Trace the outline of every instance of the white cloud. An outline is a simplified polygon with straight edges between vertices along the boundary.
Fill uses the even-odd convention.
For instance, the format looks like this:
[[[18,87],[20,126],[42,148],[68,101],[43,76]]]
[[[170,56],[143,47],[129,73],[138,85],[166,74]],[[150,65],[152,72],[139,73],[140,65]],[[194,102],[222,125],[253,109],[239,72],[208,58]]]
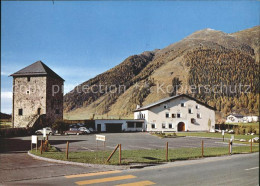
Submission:
[[[4,76],[8,76],[9,74],[10,73],[6,72],[1,71],[1,75]]]
[[[12,92],[1,92],[1,112],[10,114],[12,111]]]
[[[12,99],[12,92],[1,92],[1,99]]]

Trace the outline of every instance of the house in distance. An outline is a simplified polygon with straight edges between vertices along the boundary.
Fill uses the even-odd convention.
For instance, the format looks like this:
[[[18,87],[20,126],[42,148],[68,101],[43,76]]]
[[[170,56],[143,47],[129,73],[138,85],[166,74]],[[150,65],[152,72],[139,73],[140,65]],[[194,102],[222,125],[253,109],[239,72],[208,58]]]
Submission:
[[[31,127],[40,123],[45,126],[50,125],[57,119],[63,119],[63,88],[64,80],[46,65],[42,61],[38,61],[26,67],[11,75],[13,78],[13,106],[12,110],[13,115],[12,120],[13,127]]]
[[[165,131],[163,132],[172,131],[206,131],[215,132],[215,109],[212,107],[192,97],[185,94],[180,95],[174,96],[160,100],[159,101],[143,107],[137,108],[134,112],[134,119],[143,119],[146,127],[146,131],[154,132],[159,131]]]

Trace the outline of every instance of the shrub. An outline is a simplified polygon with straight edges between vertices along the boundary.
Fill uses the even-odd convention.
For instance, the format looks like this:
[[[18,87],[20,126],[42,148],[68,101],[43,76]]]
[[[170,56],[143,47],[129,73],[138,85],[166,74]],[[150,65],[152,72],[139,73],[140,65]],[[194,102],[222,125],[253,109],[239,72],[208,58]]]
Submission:
[[[33,129],[31,128],[9,128],[7,129],[0,129],[0,136],[3,137],[8,137],[23,136],[27,136],[32,134],[33,133]]]
[[[56,120],[54,124],[53,122],[52,128],[55,130],[59,130],[57,131],[62,134],[63,132],[64,134],[64,131],[68,130],[68,125],[62,120]]]

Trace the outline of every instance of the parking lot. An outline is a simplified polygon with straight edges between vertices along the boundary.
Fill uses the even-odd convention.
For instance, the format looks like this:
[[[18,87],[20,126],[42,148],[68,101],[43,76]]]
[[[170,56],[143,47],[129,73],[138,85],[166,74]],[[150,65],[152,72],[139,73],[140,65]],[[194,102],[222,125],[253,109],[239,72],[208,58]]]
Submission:
[[[219,147],[228,146],[228,144],[221,141],[223,139],[192,137],[162,138],[164,139],[154,136],[148,133],[103,133],[106,137],[105,150],[111,150],[115,148],[117,144],[122,144],[122,150],[127,150],[144,149],[148,150],[153,149],[160,149],[164,148],[167,141],[169,144],[169,148],[190,148],[201,147],[201,142],[203,139],[205,148],[210,147]],[[103,150],[103,142],[99,141],[97,146],[96,138],[96,134],[89,134],[87,135],[67,135],[69,136],[60,135],[50,136],[49,139],[50,143],[61,150],[61,151],[65,151],[66,146],[66,142],[69,141],[70,143],[69,147],[70,151],[90,151]],[[24,140],[30,140],[30,137],[25,137]],[[43,137],[39,135],[39,140]]]

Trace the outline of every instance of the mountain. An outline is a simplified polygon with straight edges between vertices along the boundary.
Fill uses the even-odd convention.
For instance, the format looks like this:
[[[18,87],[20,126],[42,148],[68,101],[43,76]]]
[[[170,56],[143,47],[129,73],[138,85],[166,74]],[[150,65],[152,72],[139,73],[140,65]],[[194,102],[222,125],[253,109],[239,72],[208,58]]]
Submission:
[[[252,28],[231,34],[229,34],[211,29],[206,29],[195,32],[177,43],[174,43],[161,50],[147,51],[141,54],[130,56],[121,63],[113,68],[79,85],[64,96],[64,105],[65,117],[69,119],[78,119],[98,117],[110,118],[115,117],[128,118],[133,116],[133,111],[137,105],[146,105],[171,95],[175,94],[177,85],[181,86],[177,92],[189,94],[205,102],[214,107],[219,111],[224,114],[231,112],[250,113],[258,113],[259,103],[259,47],[260,25]],[[208,86],[212,89],[209,92],[207,88]],[[249,94],[247,91],[248,87],[250,88]],[[226,86],[226,90],[222,85]]]
[[[13,117],[11,115],[0,112],[0,119],[7,119],[9,120]]]

